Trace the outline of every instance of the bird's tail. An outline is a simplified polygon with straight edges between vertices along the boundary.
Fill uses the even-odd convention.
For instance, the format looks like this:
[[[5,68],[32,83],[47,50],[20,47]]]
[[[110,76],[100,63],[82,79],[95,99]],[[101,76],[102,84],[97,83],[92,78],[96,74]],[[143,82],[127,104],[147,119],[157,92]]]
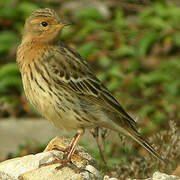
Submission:
[[[132,133],[132,131],[128,131],[128,135],[141,145],[149,152],[155,157],[161,161],[165,163],[169,162],[167,160],[162,158],[156,151],[143,137],[135,130],[134,129]]]

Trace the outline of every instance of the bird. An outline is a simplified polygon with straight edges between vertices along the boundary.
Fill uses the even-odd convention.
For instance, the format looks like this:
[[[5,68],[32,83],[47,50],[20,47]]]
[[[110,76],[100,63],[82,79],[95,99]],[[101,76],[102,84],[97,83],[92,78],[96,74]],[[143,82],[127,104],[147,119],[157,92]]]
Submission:
[[[165,161],[164,160],[148,141],[141,135],[137,129],[137,124],[133,118],[127,113],[116,99],[97,77],[86,61],[73,49],[69,47],[59,40],[62,29],[71,24],[63,22],[53,9],[45,8],[33,11],[31,15],[26,19],[21,44],[18,46],[17,51],[16,60],[21,74],[24,91],[26,96],[29,101],[39,112],[43,117],[53,123],[57,128],[67,130],[68,132],[75,131],[76,133],[68,147],[68,154],[66,158],[66,162],[70,162],[72,157],[85,130],[98,127],[106,128],[123,134],[130,137],[141,145],[155,157],[161,161]]]

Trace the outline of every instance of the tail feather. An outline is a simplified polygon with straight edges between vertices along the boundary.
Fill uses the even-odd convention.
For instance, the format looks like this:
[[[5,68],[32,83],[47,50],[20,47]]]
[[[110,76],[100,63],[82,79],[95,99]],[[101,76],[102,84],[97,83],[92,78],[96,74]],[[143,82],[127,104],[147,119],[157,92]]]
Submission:
[[[167,163],[167,160],[162,158],[155,150],[138,132],[132,133],[132,132],[130,133],[129,131],[129,136],[132,138],[141,145],[149,152],[155,157],[161,161],[165,163]]]

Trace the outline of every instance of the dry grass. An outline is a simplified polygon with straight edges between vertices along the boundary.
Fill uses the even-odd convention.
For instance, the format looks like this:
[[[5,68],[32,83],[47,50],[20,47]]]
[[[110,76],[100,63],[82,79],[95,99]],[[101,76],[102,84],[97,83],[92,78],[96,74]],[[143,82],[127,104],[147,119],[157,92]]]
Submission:
[[[171,120],[170,122],[169,120],[169,129],[160,132],[152,138],[151,137],[150,142],[153,142],[154,146],[155,149],[159,150],[159,152],[163,158],[167,159],[168,162],[166,163],[161,162],[155,159],[151,156],[147,157],[136,154],[132,154],[128,155],[126,160],[122,161],[121,165],[116,165],[111,168],[108,170],[109,176],[114,177],[125,180],[131,178],[146,178],[151,177],[154,172],[157,171],[172,174],[172,173],[180,163],[180,133],[177,127],[175,122]],[[123,138],[121,139],[122,143],[122,144],[126,144],[125,141],[127,141]]]

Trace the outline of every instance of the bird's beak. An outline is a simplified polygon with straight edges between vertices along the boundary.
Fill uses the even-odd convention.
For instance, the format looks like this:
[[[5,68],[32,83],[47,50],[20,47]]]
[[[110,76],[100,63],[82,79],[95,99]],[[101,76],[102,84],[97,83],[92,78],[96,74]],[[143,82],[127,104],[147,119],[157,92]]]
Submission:
[[[60,23],[56,25],[56,27],[61,28],[63,28],[65,26],[71,25],[71,23],[61,22]]]

